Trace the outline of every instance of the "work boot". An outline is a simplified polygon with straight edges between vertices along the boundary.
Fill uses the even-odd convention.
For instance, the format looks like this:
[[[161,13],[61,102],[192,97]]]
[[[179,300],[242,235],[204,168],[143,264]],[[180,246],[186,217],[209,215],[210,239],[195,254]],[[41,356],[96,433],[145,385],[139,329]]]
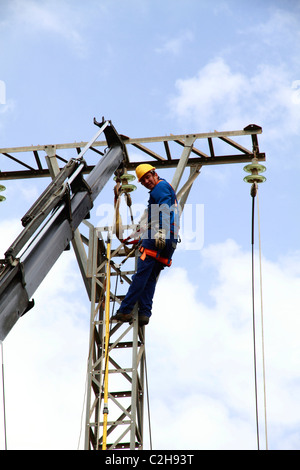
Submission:
[[[124,322],[130,322],[132,320],[133,316],[131,313],[127,314],[123,313],[119,311],[117,311],[116,314],[111,317],[111,321]]]
[[[144,326],[148,324],[149,322],[149,317],[145,315],[140,315],[138,316],[139,326]]]

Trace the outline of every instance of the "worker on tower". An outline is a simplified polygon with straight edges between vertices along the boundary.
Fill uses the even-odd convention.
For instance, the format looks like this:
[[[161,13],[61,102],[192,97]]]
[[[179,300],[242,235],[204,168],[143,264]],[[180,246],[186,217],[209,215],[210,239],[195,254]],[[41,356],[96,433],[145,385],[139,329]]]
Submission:
[[[126,295],[121,304],[119,309],[111,319],[123,322],[131,322],[133,318],[132,310],[138,301],[138,310],[139,326],[147,325],[152,313],[152,304],[158,276],[165,266],[171,267],[172,257],[177,245],[178,240],[179,220],[179,211],[178,204],[175,192],[171,185],[165,180],[159,177],[152,165],[146,164],[140,164],[136,169],[136,174],[139,182],[149,190],[150,194],[147,211],[147,224],[146,228],[141,236],[140,256],[138,259],[137,270],[132,279],[132,282]]]

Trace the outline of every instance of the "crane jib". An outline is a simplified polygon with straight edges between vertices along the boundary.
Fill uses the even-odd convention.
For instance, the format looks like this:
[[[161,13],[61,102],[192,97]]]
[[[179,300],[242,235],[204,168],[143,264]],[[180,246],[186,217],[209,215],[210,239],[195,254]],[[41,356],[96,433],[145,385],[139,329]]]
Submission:
[[[119,136],[112,125],[106,125],[104,130],[109,146],[107,151],[84,181],[80,171],[76,178],[81,177],[84,184],[73,185],[75,188],[71,198],[68,191],[54,209],[41,231],[41,226],[36,227],[40,232],[22,259],[17,258],[14,251],[8,251],[6,260],[1,260],[0,271],[0,341],[4,339],[17,321],[33,304],[31,298],[34,293],[60,256],[68,246],[74,235],[74,232],[92,209],[93,203],[117,168],[122,164],[126,152]],[[28,238],[28,233],[25,229],[17,239],[17,243],[13,244],[12,247],[19,247],[24,245],[22,238]]]

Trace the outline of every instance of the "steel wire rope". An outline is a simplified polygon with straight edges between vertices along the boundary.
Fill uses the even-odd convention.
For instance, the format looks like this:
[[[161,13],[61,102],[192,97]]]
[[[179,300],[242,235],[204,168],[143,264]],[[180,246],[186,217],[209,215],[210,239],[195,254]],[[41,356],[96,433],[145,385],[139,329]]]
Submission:
[[[251,190],[252,202],[251,231],[251,252],[252,296],[252,316],[253,338],[254,373],[255,389],[256,424],[257,446],[259,451],[260,449],[259,422],[258,399],[257,370],[256,340],[255,304],[255,267],[254,259],[255,257],[254,246],[255,210],[255,199],[257,196],[258,222],[259,252],[260,280],[261,317],[261,325],[262,347],[262,356],[263,378],[264,400],[264,409],[265,429],[266,449],[268,449],[267,430],[266,396],[265,362],[264,343],[263,307],[262,276],[261,249],[260,219],[258,193],[258,187],[257,183],[253,183]]]
[[[260,449],[259,434],[258,404],[257,376],[257,369],[256,346],[256,336],[255,313],[255,284],[254,261],[254,223],[255,203],[255,199],[256,189],[255,182],[251,189],[252,203],[251,230],[251,276],[252,280],[251,284],[252,292],[252,318],[253,340],[254,370],[255,401],[256,417],[256,433],[258,451]]]
[[[79,450],[81,438],[82,433],[82,429],[83,417],[85,408],[87,391],[88,376],[88,372],[87,370],[86,376],[84,389],[84,393],[83,404],[81,414],[80,425],[78,441],[77,446],[77,450]]]
[[[7,450],[7,440],[6,421],[6,417],[5,394],[5,390],[4,371],[4,362],[3,347],[3,343],[4,342],[0,341],[1,345],[1,353],[2,373],[2,389],[3,409],[3,418],[4,432],[4,436],[5,450]]]
[[[152,444],[152,432],[151,427],[150,408],[149,392],[148,381],[147,363],[146,358],[146,348],[144,353],[145,357],[145,373],[146,389],[147,403],[148,421],[149,436],[150,444],[150,450],[152,450],[153,449]]]
[[[261,237],[260,217],[259,202],[259,197],[257,191],[257,203],[258,223],[258,227],[259,249],[259,256],[260,278],[260,288],[261,310],[261,320],[262,342],[262,357],[263,379],[264,403],[264,409],[265,431],[265,436],[266,450],[268,450],[268,442],[267,419],[267,403],[266,380],[265,356],[264,328],[264,319],[263,298],[263,294],[262,271],[262,260]]]

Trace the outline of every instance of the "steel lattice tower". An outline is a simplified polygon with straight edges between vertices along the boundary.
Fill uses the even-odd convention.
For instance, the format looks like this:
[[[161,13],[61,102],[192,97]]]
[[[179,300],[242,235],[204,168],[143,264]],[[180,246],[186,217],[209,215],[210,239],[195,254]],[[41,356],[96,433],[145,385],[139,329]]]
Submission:
[[[84,220],[83,224],[89,233],[88,237],[81,234],[81,227],[75,231],[72,243],[90,302],[90,336],[88,356],[85,437],[85,449],[101,450],[103,439],[103,400],[103,377],[106,365],[108,367],[109,383],[108,397],[110,402],[107,426],[108,448],[116,449],[120,448],[143,449],[143,425],[144,415],[146,358],[145,327],[139,329],[136,315],[131,325],[127,324],[111,323],[108,346],[106,343],[104,310],[107,276],[107,247],[106,234],[103,228],[94,227],[90,222]],[[154,163],[157,170],[176,169],[171,183],[177,194],[181,209],[183,209],[192,186],[200,173],[201,168],[207,166],[234,163],[251,163],[254,158],[258,161],[265,161],[265,154],[259,151],[257,136],[263,130],[258,126],[252,124],[239,131],[218,132],[131,139],[123,135],[119,136],[128,150],[125,164],[127,171],[133,171],[139,163]],[[61,156],[61,152],[81,154],[82,149],[89,150],[101,158],[104,154],[98,149],[107,145],[106,141],[85,142],[0,149],[1,169],[0,180],[8,180],[47,177],[55,177],[65,166],[69,159]],[[116,260],[127,256],[124,246],[113,251],[109,264],[110,273],[113,280],[110,291],[111,309],[121,302],[123,294],[118,292],[120,285],[116,283],[121,280],[130,285],[130,275],[135,272],[135,266],[129,271],[121,271]],[[234,148],[237,153],[217,154],[214,145],[214,140],[220,140],[230,149]],[[230,137],[250,136],[252,144],[251,150],[234,141]],[[130,161],[129,146],[137,148],[143,156],[140,161]],[[196,141],[207,142],[208,152],[195,147]],[[93,165],[86,157],[86,174],[92,170]],[[190,168],[189,175],[179,189],[186,168]],[[160,152],[150,147],[157,144],[161,146]],[[105,359],[105,350],[109,352],[107,365]],[[176,156],[179,148],[183,148],[179,158]],[[41,151],[45,156],[46,167],[41,157]],[[145,155],[150,156],[151,160],[145,160]],[[176,146],[174,151],[170,145]]]

